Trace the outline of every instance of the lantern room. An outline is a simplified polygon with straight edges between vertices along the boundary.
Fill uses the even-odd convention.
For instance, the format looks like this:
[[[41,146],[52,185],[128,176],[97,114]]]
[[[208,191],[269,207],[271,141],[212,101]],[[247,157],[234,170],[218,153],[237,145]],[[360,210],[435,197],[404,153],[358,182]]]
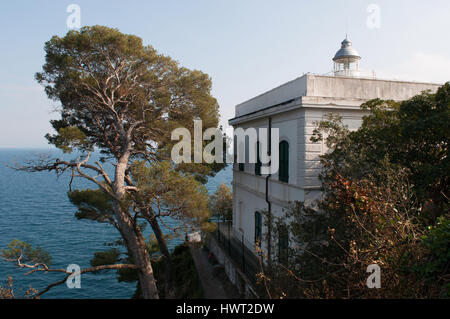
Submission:
[[[347,37],[341,42],[341,47],[336,53],[333,59],[334,63],[334,76],[345,76],[356,77],[360,75],[359,68],[359,62],[361,58],[356,50],[352,46],[352,42],[347,39]]]

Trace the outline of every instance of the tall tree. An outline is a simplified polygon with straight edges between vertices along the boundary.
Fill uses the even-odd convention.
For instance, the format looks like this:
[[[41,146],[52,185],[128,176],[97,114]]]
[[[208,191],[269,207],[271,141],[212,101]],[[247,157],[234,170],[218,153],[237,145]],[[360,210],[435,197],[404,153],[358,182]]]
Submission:
[[[193,119],[201,118],[204,127],[218,127],[218,103],[211,95],[211,80],[206,74],[181,67],[172,59],[157,53],[151,46],[144,46],[140,37],[121,33],[117,30],[101,26],[92,26],[69,32],[63,37],[55,36],[45,44],[46,57],[42,72],[36,74],[37,81],[44,85],[48,97],[60,103],[60,120],[50,121],[57,133],[46,135],[49,142],[66,152],[81,151],[84,155],[72,160],[48,159],[31,161],[20,168],[29,171],[42,171],[71,172],[72,177],[82,177],[94,183],[105,193],[112,198],[113,218],[136,265],[143,298],[158,298],[152,267],[141,230],[132,213],[128,196],[133,192],[140,192],[135,184],[129,170],[130,163],[137,159],[151,162],[167,160],[171,143],[171,130],[177,127],[184,127],[193,131]],[[89,154],[95,148],[99,149],[114,166],[114,172],[110,176],[99,161],[91,164]],[[212,172],[200,165],[203,176]]]

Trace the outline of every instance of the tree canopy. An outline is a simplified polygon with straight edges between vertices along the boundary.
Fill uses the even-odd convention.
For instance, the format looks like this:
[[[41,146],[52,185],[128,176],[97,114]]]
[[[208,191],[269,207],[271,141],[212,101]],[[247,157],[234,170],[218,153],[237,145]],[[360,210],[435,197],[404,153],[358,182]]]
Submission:
[[[142,234],[142,218],[151,225],[156,237],[163,240],[159,223],[162,216],[183,217],[204,226],[209,213],[204,188],[198,183],[225,167],[224,163],[204,163],[177,165],[161,162],[170,161],[171,133],[174,128],[183,127],[193,132],[195,120],[202,120],[204,129],[217,127],[219,115],[217,101],[211,94],[211,78],[202,72],[185,68],[169,57],[158,53],[152,46],[144,46],[139,37],[122,33],[118,30],[102,26],[89,26],[70,31],[63,37],[54,36],[45,45],[46,56],[43,71],[36,74],[36,80],[43,85],[49,98],[59,102],[60,119],[50,122],[57,133],[45,135],[49,142],[67,153],[79,150],[82,155],[71,160],[53,159],[38,159],[18,168],[29,172],[44,171],[55,171],[58,175],[68,171],[73,178],[83,178],[96,184],[98,189],[77,190],[69,192],[69,199],[79,208],[75,216],[113,224],[119,231],[126,245],[130,259],[135,263],[142,298],[159,298],[147,246]],[[101,160],[93,162],[90,155],[93,150],[98,150],[105,155]],[[113,172],[107,171],[103,166],[104,160],[113,165]],[[160,247],[166,246],[161,240]]]
[[[217,127],[218,119],[218,103],[210,94],[211,84],[210,77],[199,71],[180,67],[176,61],[159,53],[151,46],[144,46],[141,39],[137,36],[124,34],[115,29],[101,26],[83,27],[80,31],[71,31],[64,37],[55,36],[45,44],[46,60],[42,72],[36,74],[36,79],[45,86],[46,93],[51,98],[61,103],[61,119],[51,122],[57,133],[53,135],[47,135],[49,142],[66,151],[76,148],[84,150],[99,147],[103,152],[119,157],[128,147],[133,155],[157,156],[157,149],[170,143],[170,131],[178,126],[192,128],[194,118],[200,118],[206,127]]]

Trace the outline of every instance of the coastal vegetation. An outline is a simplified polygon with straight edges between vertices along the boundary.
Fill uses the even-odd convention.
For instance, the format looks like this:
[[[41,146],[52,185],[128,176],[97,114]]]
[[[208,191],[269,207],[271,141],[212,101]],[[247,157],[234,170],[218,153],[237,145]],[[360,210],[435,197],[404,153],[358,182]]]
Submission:
[[[198,273],[188,245],[182,244],[176,246],[170,254],[171,266],[173,270],[173,277],[167,277],[166,263],[166,257],[161,254],[157,241],[153,236],[147,244],[146,248],[150,256],[159,292],[161,298],[173,298],[184,299],[203,298],[203,292]],[[62,280],[56,281],[43,289],[39,290],[30,286],[22,295],[17,295],[14,289],[13,278],[9,277],[7,283],[4,287],[0,286],[0,299],[13,299],[20,298],[37,299],[54,287],[65,284],[72,273],[66,269],[51,268],[52,258],[49,253],[40,247],[33,248],[31,244],[18,240],[13,240],[7,247],[2,249],[2,256],[5,260],[17,263],[18,267],[28,269],[27,276],[37,272],[54,273],[61,273],[65,275]],[[122,254],[116,247],[109,250],[95,253],[90,263],[91,267],[80,270],[80,274],[91,272],[97,274],[107,271],[117,271],[117,278],[119,282],[138,282],[136,290],[132,298],[142,298],[139,285],[137,269],[133,262],[132,257],[128,254]],[[169,280],[171,289],[167,290]]]
[[[449,153],[450,131],[450,81],[433,93],[425,92],[402,102],[372,100],[362,105],[363,109],[370,111],[370,115],[364,117],[362,125],[357,131],[350,131],[338,116],[332,115],[326,120],[319,122],[312,138],[314,142],[323,141],[330,151],[321,157],[323,170],[321,174],[324,196],[314,207],[298,202],[289,209],[284,217],[272,220],[273,235],[272,242],[277,242],[288,232],[290,245],[271,248],[277,253],[269,257],[272,261],[259,275],[262,295],[274,298],[450,298],[450,218],[449,213],[450,183],[450,158]],[[369,276],[368,265],[380,266],[381,288],[369,289],[366,282]]]
[[[170,255],[160,228],[167,218],[177,218],[185,230],[191,227],[208,228],[209,209],[207,203],[207,194],[202,184],[226,165],[218,163],[208,164],[195,164],[183,163],[176,165],[170,161],[170,151],[173,144],[170,133],[177,127],[183,127],[193,132],[195,119],[201,119],[205,128],[218,127],[218,103],[211,93],[211,78],[200,71],[184,68],[171,58],[158,53],[153,47],[143,45],[140,37],[121,33],[116,29],[100,26],[93,26],[70,31],[63,37],[55,36],[45,44],[46,57],[42,72],[36,73],[36,80],[43,85],[49,98],[57,102],[60,119],[50,121],[56,133],[46,135],[49,143],[69,154],[74,154],[71,160],[55,158],[36,158],[15,168],[29,172],[45,171],[70,174],[71,178],[80,178],[90,181],[95,188],[69,191],[69,200],[78,207],[77,218],[112,224],[120,234],[131,262],[125,267],[137,270],[141,298],[159,298],[159,293],[149,252],[142,232],[144,225],[150,225],[167,264],[167,278],[171,278]],[[110,269],[120,269],[126,266],[116,263],[96,266]],[[91,154],[95,149],[104,156],[98,161],[92,161]],[[45,270],[45,263],[37,262],[34,269]],[[104,168],[105,162],[113,166],[113,173]]]
[[[212,216],[219,220],[228,221],[232,221],[232,193],[230,188],[226,184],[222,183],[217,189],[215,193],[211,195],[209,199],[209,203],[210,211],[212,212]]]

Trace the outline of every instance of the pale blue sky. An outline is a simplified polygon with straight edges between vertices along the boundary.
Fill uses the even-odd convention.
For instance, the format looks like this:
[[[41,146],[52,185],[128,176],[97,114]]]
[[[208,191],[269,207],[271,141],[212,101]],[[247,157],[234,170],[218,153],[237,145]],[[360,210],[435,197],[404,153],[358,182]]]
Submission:
[[[81,7],[81,25],[99,24],[119,28],[122,32],[135,34],[143,38],[145,44],[152,44],[158,51],[177,59],[183,66],[202,70],[213,78],[213,93],[221,105],[222,125],[234,115],[234,105],[308,72],[325,73],[331,70],[333,57],[346,33],[362,57],[361,67],[377,71],[377,76],[443,83],[450,79],[450,0],[418,1],[404,0],[372,1],[305,1],[224,0],[114,1],[42,0],[38,1],[0,1],[0,40],[2,44],[0,54],[0,147],[46,147],[47,143],[43,136],[50,131],[49,119],[57,116],[51,112],[56,105],[47,99],[42,89],[34,80],[34,73],[41,70],[44,59],[43,44],[53,35],[64,35],[68,30],[66,23],[68,4],[75,3]],[[372,2],[381,8],[381,28],[369,28],[366,23],[369,15],[367,8]]]

